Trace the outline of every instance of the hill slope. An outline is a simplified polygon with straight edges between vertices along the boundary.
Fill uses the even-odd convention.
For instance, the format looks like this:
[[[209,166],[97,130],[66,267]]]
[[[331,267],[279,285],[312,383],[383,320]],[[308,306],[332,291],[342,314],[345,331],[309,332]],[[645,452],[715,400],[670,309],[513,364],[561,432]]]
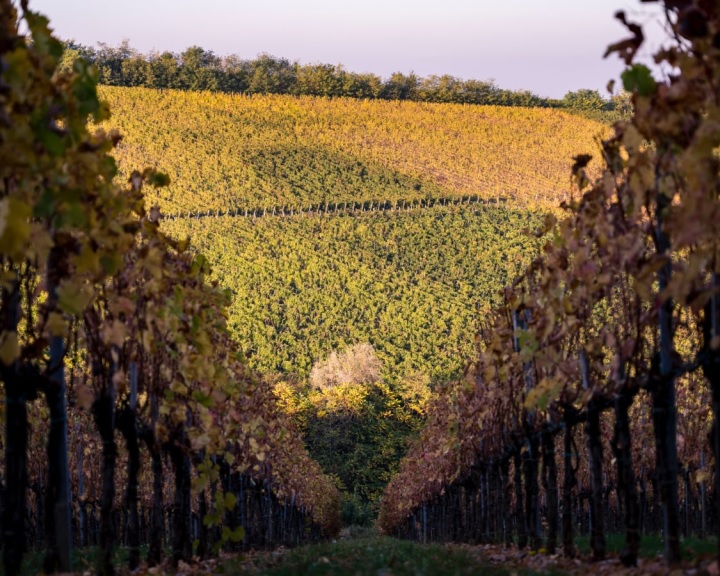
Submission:
[[[473,195],[489,198],[506,197],[518,205],[555,205],[569,189],[568,171],[572,154],[597,150],[593,139],[608,127],[556,110],[302,97],[276,96],[242,96],[217,93],[106,87],[100,93],[110,104],[113,114],[110,124],[126,136],[117,153],[121,167],[154,165],[170,173],[172,185],[158,194],[157,201],[166,214],[202,209],[237,209],[279,206],[301,207],[324,202],[390,200]]]
[[[272,96],[243,96],[141,89],[103,88],[114,114],[109,124],[126,136],[117,154],[121,167],[153,165],[171,175],[171,187],[149,192],[165,213],[180,216],[163,220],[162,228],[176,237],[191,236],[194,246],[211,260],[217,280],[234,294],[229,323],[252,368],[267,374],[293,375],[302,383],[316,362],[357,343],[371,342],[382,362],[384,382],[394,389],[457,378],[473,352],[480,316],[498,292],[530,260],[537,240],[522,233],[541,224],[541,208],[555,202],[569,186],[570,155],[594,149],[593,137],[604,129],[599,124],[551,110]],[[354,469],[345,485],[350,492],[371,500],[394,468],[413,429],[393,393],[378,400],[382,418],[352,416],[352,428],[362,436],[341,459],[321,442],[310,442],[310,452],[321,461],[329,454],[331,470],[340,477],[358,461],[372,482],[361,480]],[[409,210],[296,214],[298,209],[320,204],[366,203],[370,201],[408,202]],[[295,208],[295,215],[252,217],[207,214],[275,206]],[[452,199],[478,195],[489,199],[506,198],[506,204],[416,202],[428,198]],[[308,407],[306,432],[328,424]],[[186,218],[189,212],[206,214],[203,218]]]
[[[230,324],[254,368],[266,372],[292,372],[306,377],[314,361],[334,350],[359,342],[372,342],[384,363],[387,377],[401,377],[422,371],[435,380],[446,380],[459,372],[472,351],[480,307],[490,302],[499,286],[511,279],[531,253],[532,240],[520,232],[539,223],[539,218],[531,212],[485,207],[435,208],[398,213],[368,213],[364,216],[322,216],[182,219],[164,222],[163,227],[178,237],[191,236],[198,249],[212,261],[215,275],[234,293]]]

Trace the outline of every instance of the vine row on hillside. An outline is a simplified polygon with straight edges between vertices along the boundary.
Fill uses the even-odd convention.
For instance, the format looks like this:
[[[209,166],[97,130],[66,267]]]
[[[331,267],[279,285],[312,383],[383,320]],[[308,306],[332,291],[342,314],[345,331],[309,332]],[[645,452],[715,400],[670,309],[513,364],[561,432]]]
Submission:
[[[404,212],[421,209],[440,207],[470,205],[506,205],[510,202],[504,197],[487,199],[475,194],[475,196],[445,197],[389,201],[346,202],[336,203],[322,203],[305,207],[296,208],[284,205],[268,207],[244,209],[221,209],[193,212],[161,214],[160,218],[165,220],[188,219],[192,218],[197,219],[212,217],[244,217],[255,218],[269,216],[287,217],[320,214],[347,214],[379,212]]]
[[[661,532],[669,566],[681,562],[681,537],[694,532],[702,536],[720,533],[720,238],[720,171],[717,85],[720,81],[720,3],[665,1],[665,5],[669,28],[678,40],[656,56],[657,63],[677,66],[677,73],[660,82],[633,58],[644,40],[641,27],[627,21],[623,11],[616,15],[632,35],[608,49],[625,59],[624,87],[633,92],[634,118],[615,126],[615,135],[601,143],[605,168],[602,178],[591,179],[585,169],[591,157],[578,154],[572,172],[582,197],[563,206],[568,214],[560,221],[549,215],[539,235],[549,234],[550,240],[523,273],[503,290],[503,302],[484,317],[478,340],[477,359],[468,367],[466,380],[449,387],[436,401],[427,426],[386,491],[380,521],[386,531],[413,538],[500,542],[555,553],[560,535],[566,556],[576,555],[574,536],[579,525],[589,536],[594,560],[605,558],[607,528],[621,529],[626,537],[621,559],[627,566],[636,564],[642,534]]]
[[[146,210],[145,190],[166,186],[168,177],[152,169],[132,172],[125,186],[117,185],[117,166],[111,154],[122,137],[115,131],[89,131],[88,116],[95,122],[107,121],[108,109],[98,99],[96,71],[79,61],[71,72],[56,72],[63,46],[53,38],[46,18],[8,0],[0,0],[0,28],[9,33],[0,45],[0,108],[7,118],[0,125],[0,365],[5,425],[0,528],[5,574],[19,575],[29,545],[45,549],[43,572],[72,572],[72,545],[99,544],[96,571],[104,576],[113,575],[117,528],[121,524],[131,572],[140,566],[141,544],[147,544],[147,563],[156,566],[171,547],[173,565],[239,546],[293,543],[333,535],[339,530],[339,494],[333,482],[310,457],[289,417],[279,409],[272,388],[249,370],[227,326],[229,295],[211,279],[207,259],[162,232],[154,211]]]

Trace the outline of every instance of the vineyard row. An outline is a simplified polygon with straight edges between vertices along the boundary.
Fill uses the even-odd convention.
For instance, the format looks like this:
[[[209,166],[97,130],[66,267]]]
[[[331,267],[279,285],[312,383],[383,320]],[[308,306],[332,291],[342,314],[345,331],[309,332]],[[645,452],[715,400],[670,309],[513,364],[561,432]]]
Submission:
[[[227,324],[230,299],[209,276],[209,263],[184,241],[177,241],[162,233],[154,213],[147,210],[144,189],[167,186],[169,177],[150,169],[133,172],[126,187],[119,186],[117,164],[110,154],[121,140],[117,132],[88,132],[88,115],[97,123],[107,119],[108,109],[99,102],[93,71],[79,61],[72,71],[55,74],[62,51],[61,42],[52,38],[47,19],[22,5],[0,0],[0,23],[11,39],[0,45],[0,69],[7,89],[0,91],[0,107],[8,112],[8,121],[0,125],[0,157],[17,159],[0,163],[0,374],[4,405],[3,472],[0,490],[0,520],[4,573],[11,576],[22,574],[24,557],[30,546],[44,547],[43,572],[72,572],[73,544],[98,544],[95,571],[104,576],[116,574],[114,551],[120,535],[129,548],[128,567],[133,572],[140,566],[141,544],[146,543],[148,566],[158,565],[170,546],[174,565],[234,547],[242,539],[248,546],[287,543],[338,533],[340,518],[340,496],[332,481],[310,457],[289,416],[279,409],[270,385],[248,369]],[[41,123],[31,119],[35,112],[45,116]],[[195,537],[204,550],[193,550]],[[24,25],[29,39],[18,33]]]
[[[314,204],[306,207],[279,206],[221,210],[223,209],[180,213],[164,214],[160,217],[167,220],[186,219],[198,219],[212,217],[246,217],[255,218],[269,216],[287,217],[320,214],[379,212],[406,211],[438,207],[465,205],[507,205],[509,200],[505,197],[493,198],[486,199],[478,195],[473,196],[447,197],[407,200],[328,203]]]
[[[614,125],[615,135],[602,141],[604,168],[601,178],[591,178],[586,169],[592,157],[578,154],[571,172],[581,197],[566,204],[562,221],[549,214],[536,236],[549,238],[524,273],[503,288],[503,304],[484,314],[477,340],[477,356],[465,370],[465,378],[438,397],[429,412],[428,424],[386,489],[379,521],[387,532],[418,538],[503,542],[555,554],[561,532],[565,556],[576,555],[574,534],[578,526],[589,533],[593,560],[606,558],[608,529],[624,532],[625,544],[619,559],[629,567],[637,564],[642,534],[661,533],[668,566],[682,562],[682,535],[707,536],[720,529],[720,243],[720,163],[715,152],[720,144],[718,86],[720,72],[720,8],[693,8],[708,28],[688,31],[685,12],[666,0],[666,26],[684,41],[655,55],[657,64],[677,64],[678,73],[660,84],[646,66],[632,62],[643,38],[640,26],[626,22],[624,12],[617,15],[633,37],[609,47],[608,53],[618,52],[629,67],[623,75],[625,89],[633,91],[634,115],[630,121]]]

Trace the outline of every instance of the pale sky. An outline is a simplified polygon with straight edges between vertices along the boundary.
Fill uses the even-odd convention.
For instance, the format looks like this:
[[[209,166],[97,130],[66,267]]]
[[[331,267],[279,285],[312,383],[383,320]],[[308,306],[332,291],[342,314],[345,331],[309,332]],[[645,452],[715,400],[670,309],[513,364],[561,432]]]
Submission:
[[[342,64],[350,71],[375,73],[385,78],[396,71],[421,75],[450,74],[465,79],[494,80],[502,88],[530,90],[542,96],[561,97],[568,91],[583,88],[599,89],[603,95],[608,80],[617,77],[624,67],[617,57],[601,59],[607,45],[627,36],[627,32],[612,16],[617,9],[625,9],[629,17],[654,29],[646,53],[659,44],[658,8],[635,0],[257,0],[252,2],[237,0],[30,0],[30,7],[48,16],[60,37],[93,46],[100,41],[114,46],[127,37],[133,47],[145,53],[151,50],[179,52],[194,44],[221,55],[233,53],[250,60],[262,52],[306,63]]]

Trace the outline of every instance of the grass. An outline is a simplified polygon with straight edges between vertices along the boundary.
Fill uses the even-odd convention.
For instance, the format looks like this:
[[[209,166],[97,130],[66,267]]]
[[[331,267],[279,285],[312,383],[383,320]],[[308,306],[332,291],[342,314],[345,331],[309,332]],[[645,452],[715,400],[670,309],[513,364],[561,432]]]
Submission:
[[[79,573],[89,572],[94,573],[97,563],[99,547],[88,547],[86,548],[74,548],[72,552],[72,562],[74,572]],[[42,574],[43,560],[45,555],[44,551],[32,551],[24,555],[23,565],[21,574],[26,575]],[[114,565],[117,567],[123,567],[127,566],[129,552],[128,548],[118,547],[114,551]],[[0,553],[0,576],[3,576],[5,572],[2,563]],[[147,553],[147,549],[141,549],[141,557],[144,559]]]
[[[702,539],[695,537],[683,538],[681,545],[684,560],[691,561],[712,556],[717,553],[717,544],[715,539]],[[654,534],[642,536],[638,556],[646,558],[654,558],[664,553],[664,542],[662,536]],[[606,545],[608,553],[615,554],[620,552],[625,545],[625,535],[620,533],[606,535]],[[575,538],[577,549],[583,554],[591,554],[590,541],[588,535]]]
[[[527,568],[521,568],[515,563],[502,567],[484,562],[478,554],[471,554],[459,547],[434,544],[423,545],[419,543],[378,536],[371,528],[356,527],[342,531],[341,538],[335,541],[289,549],[282,549],[217,560],[208,571],[217,574],[255,576],[346,576],[404,576],[461,576],[479,574],[490,576],[533,576],[540,573]],[[715,539],[683,538],[683,558],[690,562],[710,558],[716,553],[717,545]],[[73,567],[76,573],[94,572],[98,549],[94,547],[73,551]],[[646,558],[655,558],[663,554],[663,540],[658,534],[642,537],[639,556]],[[41,574],[43,557],[42,551],[26,555],[22,574]],[[624,545],[624,534],[611,534],[606,536],[607,549],[610,554],[617,554]],[[128,549],[118,548],[115,552],[115,567],[124,568],[127,564]],[[589,537],[577,537],[576,542],[579,551],[586,555],[590,553]],[[542,574],[561,574],[563,569],[553,570],[548,566],[543,569]],[[5,574],[0,563],[0,575]],[[206,573],[201,567],[199,573]]]
[[[366,533],[360,537],[292,549],[280,554],[261,555],[251,562],[238,558],[222,564],[219,574],[261,574],[265,576],[292,576],[296,575],[319,576],[343,576],[347,575],[398,576],[406,575],[419,576],[458,576],[480,574],[491,576],[501,576],[513,574],[530,576],[536,572],[507,568],[493,567],[480,561],[461,550],[436,544],[425,545]]]

